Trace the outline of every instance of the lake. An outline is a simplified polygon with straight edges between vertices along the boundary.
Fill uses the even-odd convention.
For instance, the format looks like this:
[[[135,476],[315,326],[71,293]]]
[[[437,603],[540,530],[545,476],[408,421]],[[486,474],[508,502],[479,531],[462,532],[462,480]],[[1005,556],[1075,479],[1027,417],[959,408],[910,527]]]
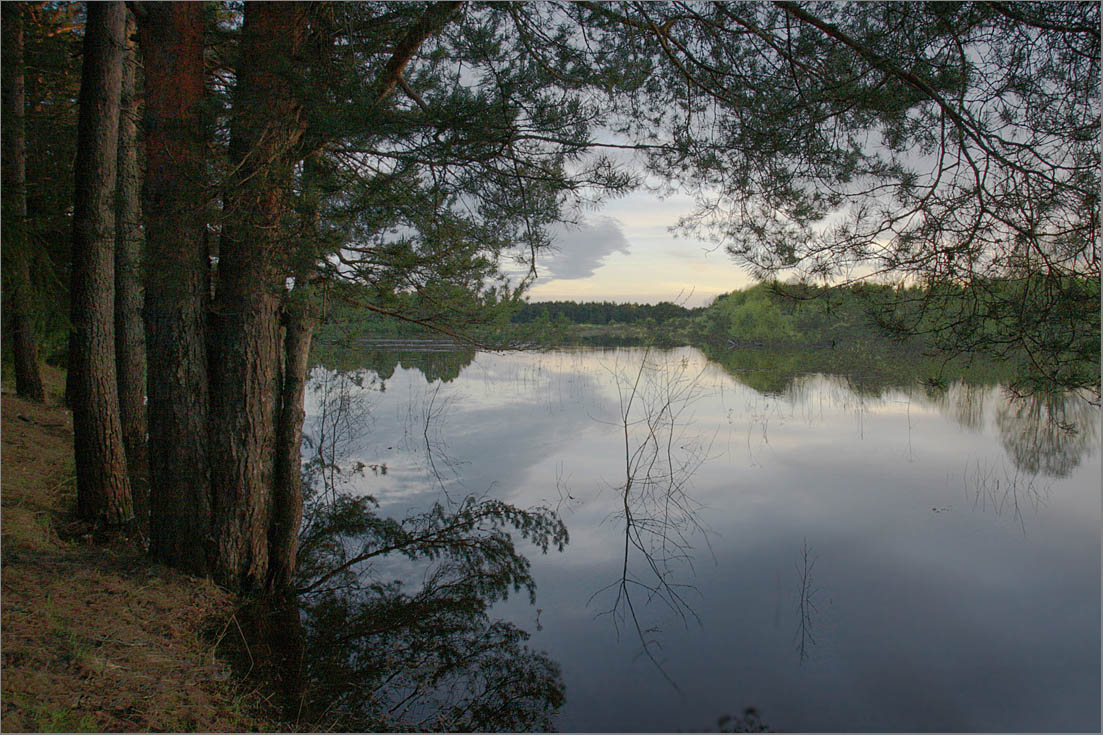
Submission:
[[[763,381],[761,374],[730,372],[687,347],[667,350],[633,348],[496,353],[430,353],[389,358],[381,367],[341,374],[316,367],[307,401],[307,446],[319,442],[326,398],[343,388],[354,405],[343,422],[328,429],[346,464],[363,463],[347,488],[376,497],[383,515],[398,515],[472,495],[556,509],[570,531],[570,542],[563,553],[526,548],[538,587],[535,607],[520,594],[494,610],[533,634],[528,646],[546,651],[561,667],[567,697],[555,723],[563,731],[715,731],[719,718],[752,707],[770,728],[792,731],[1099,731],[1100,721],[1100,413],[1080,397],[1020,401],[997,385],[888,385],[853,376],[810,374]]]

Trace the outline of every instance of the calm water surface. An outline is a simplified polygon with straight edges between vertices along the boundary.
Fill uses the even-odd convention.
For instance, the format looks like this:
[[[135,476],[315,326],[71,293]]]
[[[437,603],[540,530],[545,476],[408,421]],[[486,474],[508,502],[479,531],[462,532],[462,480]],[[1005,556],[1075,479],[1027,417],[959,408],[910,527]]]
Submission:
[[[428,371],[390,366],[382,386],[369,369],[359,372],[357,419],[346,427],[344,452],[370,469],[354,488],[377,498],[384,513],[399,515],[445,497],[490,496],[518,505],[555,507],[569,528],[571,542],[562,554],[528,549],[539,588],[535,608],[522,596],[501,605],[498,612],[533,633],[530,646],[545,650],[561,664],[568,697],[557,724],[566,731],[660,731],[716,729],[717,718],[753,705],[772,728],[794,731],[1100,731],[1100,472],[1098,410],[1077,398],[1048,402],[1012,400],[999,386],[952,385],[944,392],[909,386],[872,389],[848,378],[815,374],[796,377],[782,392],[760,393],[690,348],[476,354],[469,364]],[[349,378],[317,369],[308,403],[307,435],[318,431],[322,396]]]

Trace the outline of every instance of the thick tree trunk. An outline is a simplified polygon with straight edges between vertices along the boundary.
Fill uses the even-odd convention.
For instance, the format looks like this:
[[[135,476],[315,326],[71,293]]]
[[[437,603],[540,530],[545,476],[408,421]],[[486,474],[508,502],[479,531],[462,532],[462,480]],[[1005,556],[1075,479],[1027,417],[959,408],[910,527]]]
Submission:
[[[289,588],[295,569],[298,533],[302,518],[303,502],[301,480],[301,450],[305,392],[311,339],[318,320],[318,312],[311,286],[304,282],[298,283],[287,299],[284,309],[285,345],[284,371],[276,443],[275,482],[269,541],[269,592],[279,593]]]
[[[6,306],[11,328],[13,357],[17,395],[43,403],[45,395],[39,369],[34,331],[29,262],[30,254],[26,237],[26,154],[24,120],[24,71],[22,3],[3,3],[2,8],[3,69],[2,76],[2,152],[3,204],[3,246]]]
[[[115,268],[116,287],[115,310],[115,331],[120,413],[136,515],[144,523],[148,516],[148,471],[146,451],[146,361],[144,327],[141,311],[143,298],[141,264],[143,245],[140,199],[141,176],[139,167],[138,134],[139,95],[136,82],[138,60],[133,36],[136,30],[133,15],[128,12],[125,32],[126,46],[124,54],[119,127]]]
[[[216,548],[215,579],[231,589],[243,591],[263,589],[267,583],[269,559],[268,548],[275,474],[276,427],[281,389],[280,363],[283,355],[278,312],[292,244],[283,240],[281,224],[304,126],[300,108],[292,91],[297,53],[304,35],[307,7],[300,3],[250,3],[245,6],[241,58],[235,91],[230,149],[236,180],[228,187],[219,255],[219,276],[215,307],[211,392],[212,486]]]
[[[74,372],[73,411],[79,517],[113,527],[130,522],[133,518],[131,497],[118,403],[114,334],[114,205],[125,8],[122,2],[91,3],[88,8],[79,106],[73,225],[71,368]]]
[[[210,569],[211,517],[209,431],[209,398],[206,315],[208,280],[206,249],[204,140],[200,111],[204,95],[203,68],[203,9],[200,3],[143,3],[138,22],[145,74],[145,125],[146,173],[143,187],[146,244],[144,309],[148,354],[148,402],[150,489],[150,553],[160,561],[196,574],[206,574]]]

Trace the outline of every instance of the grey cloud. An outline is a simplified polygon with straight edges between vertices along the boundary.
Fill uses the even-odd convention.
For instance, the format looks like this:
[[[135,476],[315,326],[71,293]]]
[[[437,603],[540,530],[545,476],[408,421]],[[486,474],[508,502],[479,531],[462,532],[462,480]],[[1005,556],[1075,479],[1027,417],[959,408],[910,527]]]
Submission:
[[[542,280],[570,280],[588,278],[602,265],[606,257],[616,252],[629,253],[630,244],[623,232],[619,221],[606,215],[589,219],[578,226],[561,226],[552,233],[553,248],[537,262]]]

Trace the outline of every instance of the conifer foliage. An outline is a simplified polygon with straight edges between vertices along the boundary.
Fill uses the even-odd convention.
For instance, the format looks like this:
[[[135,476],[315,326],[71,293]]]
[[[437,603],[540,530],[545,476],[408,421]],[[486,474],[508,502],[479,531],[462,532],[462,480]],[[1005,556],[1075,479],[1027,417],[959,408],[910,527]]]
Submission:
[[[908,283],[881,305],[883,325],[900,333],[927,331],[943,350],[985,351],[1020,361],[1036,385],[1054,387],[1098,386],[1098,165],[1099,8],[1096,3],[465,3],[283,3],[207,4],[134,2],[140,52],[144,322],[148,348],[149,543],[155,557],[241,591],[273,591],[291,584],[302,499],[297,473],[307,355],[324,303],[336,297],[383,315],[460,334],[489,307],[513,301],[536,274],[550,225],[577,216],[584,207],[648,181],[695,195],[700,207],[681,226],[714,238],[759,276],[795,274],[835,283],[871,278]],[[69,364],[80,457],[91,457],[92,435],[115,444],[118,404],[111,330],[113,211],[115,156],[119,91],[92,72],[119,73],[123,32],[111,30],[113,40],[85,52],[72,254],[72,345]],[[126,474],[126,453],[105,451],[95,466],[78,461],[81,487]],[[5,127],[5,223],[19,219],[17,166]],[[17,302],[26,279],[5,235],[5,291]],[[107,9],[96,4],[74,19],[92,45]],[[109,524],[127,520],[129,499],[113,510],[89,512]],[[49,144],[28,140],[26,150],[64,152],[55,135]],[[16,14],[5,6],[5,43],[14,38]],[[50,4],[36,13],[73,12]]]

